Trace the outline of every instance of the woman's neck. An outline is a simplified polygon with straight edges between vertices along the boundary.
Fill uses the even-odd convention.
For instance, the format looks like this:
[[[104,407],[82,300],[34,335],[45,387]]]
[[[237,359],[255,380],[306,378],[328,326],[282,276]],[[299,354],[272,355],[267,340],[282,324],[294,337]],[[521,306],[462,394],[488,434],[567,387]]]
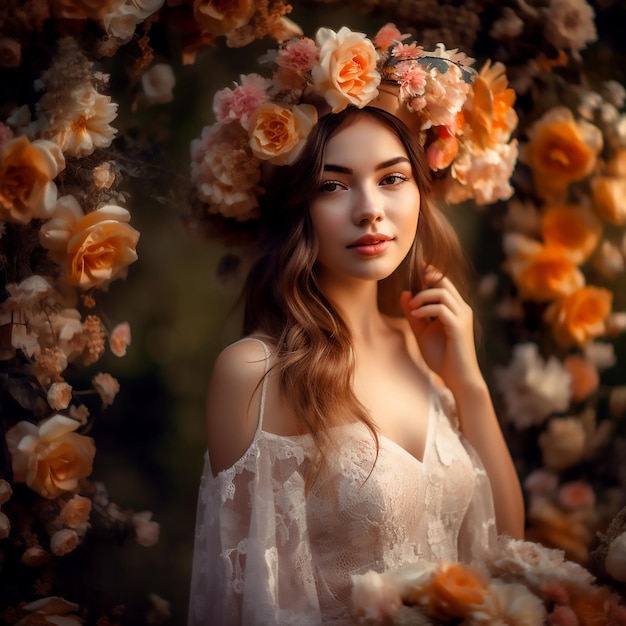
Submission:
[[[351,332],[355,344],[370,341],[388,329],[383,316],[378,307],[378,286],[376,282],[359,281],[348,284],[341,284],[323,285],[322,289],[324,294],[338,311]]]

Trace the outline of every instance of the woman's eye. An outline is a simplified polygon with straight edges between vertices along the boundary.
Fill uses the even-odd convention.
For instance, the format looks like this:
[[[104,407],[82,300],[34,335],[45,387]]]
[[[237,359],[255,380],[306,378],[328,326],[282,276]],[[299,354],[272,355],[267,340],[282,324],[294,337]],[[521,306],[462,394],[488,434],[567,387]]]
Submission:
[[[320,188],[320,192],[325,193],[331,193],[336,191],[340,189],[340,187],[339,183],[332,181],[326,181],[321,184]]]
[[[384,177],[381,181],[381,185],[395,185],[399,184],[408,180],[405,176],[398,174],[391,174]]]

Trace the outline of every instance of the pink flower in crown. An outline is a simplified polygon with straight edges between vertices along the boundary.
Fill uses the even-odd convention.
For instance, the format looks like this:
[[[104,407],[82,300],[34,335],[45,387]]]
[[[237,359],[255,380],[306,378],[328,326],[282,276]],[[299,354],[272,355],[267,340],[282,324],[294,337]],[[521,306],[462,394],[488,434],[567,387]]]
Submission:
[[[236,86],[234,90],[227,88],[218,91],[215,95],[213,105],[213,110],[219,123],[223,124],[238,122],[247,130],[250,117],[259,106],[269,100],[267,89],[272,85],[270,81],[257,74],[240,75],[241,84]]]
[[[413,61],[401,61],[396,66],[393,76],[400,86],[400,94],[403,99],[411,99],[424,94],[427,76],[423,67],[419,64]]]
[[[419,58],[425,56],[424,50],[422,46],[418,46],[416,42],[413,42],[409,44],[404,44],[400,43],[394,48],[392,52],[392,56],[401,59],[410,60]]]
[[[298,39],[293,39],[279,49],[275,62],[278,66],[295,72],[301,74],[311,70],[319,59],[319,49],[314,40],[306,37]]]
[[[394,44],[402,41],[410,37],[410,34],[402,34],[393,23],[388,23],[380,29],[373,39],[375,47],[382,50],[386,50]]]

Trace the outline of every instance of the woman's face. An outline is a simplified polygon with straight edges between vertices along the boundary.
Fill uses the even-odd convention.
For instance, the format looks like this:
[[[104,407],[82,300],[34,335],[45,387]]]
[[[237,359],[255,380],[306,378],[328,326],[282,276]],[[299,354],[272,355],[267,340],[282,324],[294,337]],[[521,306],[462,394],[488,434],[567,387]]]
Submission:
[[[310,207],[312,224],[318,243],[317,270],[319,280],[363,280],[378,281],[392,274],[409,252],[415,236],[420,208],[420,193],[405,149],[399,138],[385,126],[373,117],[363,115],[330,138],[325,151],[322,181]]]

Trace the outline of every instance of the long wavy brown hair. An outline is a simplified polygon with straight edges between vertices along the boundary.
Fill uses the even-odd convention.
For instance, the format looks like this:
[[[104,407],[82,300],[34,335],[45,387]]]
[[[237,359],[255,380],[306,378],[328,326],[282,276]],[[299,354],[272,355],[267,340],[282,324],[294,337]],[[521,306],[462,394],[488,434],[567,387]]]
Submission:
[[[400,120],[382,110],[366,107],[362,109],[349,108],[342,112],[322,117],[311,133],[300,157],[293,166],[277,168],[268,173],[267,193],[262,200],[262,229],[257,256],[251,268],[244,289],[244,334],[258,333],[271,338],[277,349],[277,363],[273,366],[279,370],[282,396],[301,421],[302,431],[312,435],[322,455],[330,441],[327,437],[329,427],[357,419],[367,426],[378,443],[373,421],[353,392],[354,356],[350,331],[340,314],[320,290],[316,275],[317,244],[310,217],[309,204],[318,192],[322,178],[325,149],[328,142],[336,133],[365,115],[375,118],[398,137],[406,150],[421,197],[419,224],[410,252],[394,273],[379,284],[379,307],[385,314],[400,315],[399,298],[401,290],[408,289],[415,293],[423,287],[423,269],[428,264],[435,266],[452,280],[462,294],[467,295],[467,263],[456,234],[445,217],[431,202],[431,180],[423,149]]]

